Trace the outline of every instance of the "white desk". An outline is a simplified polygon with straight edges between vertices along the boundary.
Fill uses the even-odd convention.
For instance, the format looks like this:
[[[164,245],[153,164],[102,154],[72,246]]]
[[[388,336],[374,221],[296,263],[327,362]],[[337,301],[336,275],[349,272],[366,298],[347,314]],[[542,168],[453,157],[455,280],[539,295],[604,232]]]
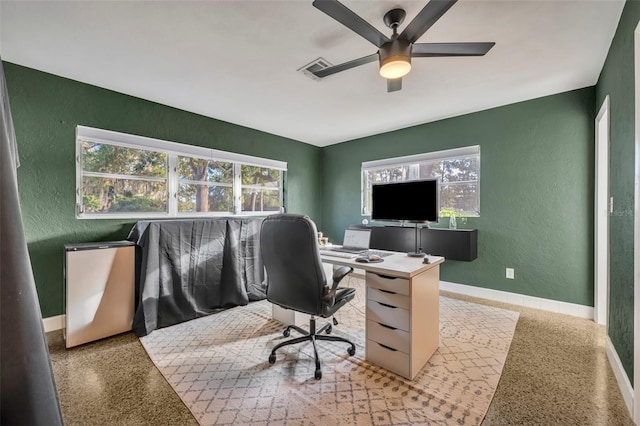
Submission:
[[[397,253],[387,257],[380,263],[358,263],[354,259],[326,256],[321,254],[323,262],[334,265],[349,266],[366,271],[366,326],[365,357],[367,361],[377,364],[406,378],[413,379],[439,346],[439,265],[444,262],[444,257],[428,256],[430,263],[425,265],[422,258],[412,258],[403,253]],[[274,309],[274,317],[286,323],[290,319],[278,317]],[[326,272],[328,278],[332,275]]]

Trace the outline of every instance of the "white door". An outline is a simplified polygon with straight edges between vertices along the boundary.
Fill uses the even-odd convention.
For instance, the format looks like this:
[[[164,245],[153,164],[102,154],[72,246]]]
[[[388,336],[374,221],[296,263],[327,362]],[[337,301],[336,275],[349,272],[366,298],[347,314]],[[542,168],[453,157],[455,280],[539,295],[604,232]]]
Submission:
[[[610,210],[609,191],[609,98],[607,95],[595,120],[595,152],[596,156],[595,175],[595,226],[594,257],[594,321],[599,324],[607,325],[608,319],[609,273],[609,214]]]

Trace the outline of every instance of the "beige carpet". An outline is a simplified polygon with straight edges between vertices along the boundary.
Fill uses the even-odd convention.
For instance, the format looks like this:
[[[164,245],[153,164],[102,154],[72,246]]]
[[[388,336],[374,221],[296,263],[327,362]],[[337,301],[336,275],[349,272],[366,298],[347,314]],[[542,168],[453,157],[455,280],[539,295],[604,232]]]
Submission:
[[[357,298],[338,312],[339,326],[334,327],[334,333],[349,337],[357,346],[356,356],[348,357],[346,344],[320,341],[319,352],[322,362],[323,378],[318,381],[313,378],[315,368],[311,344],[289,346],[279,350],[276,364],[270,365],[267,361],[271,348],[284,339],[282,335],[283,326],[271,318],[271,306],[266,300],[156,331],[140,339],[151,359],[202,425],[244,424],[261,425],[349,425],[428,424],[477,425],[482,422],[497,386],[518,319],[519,313],[443,297],[440,298],[440,348],[412,382],[364,361],[364,289],[362,280],[350,279],[349,284],[357,288]]]

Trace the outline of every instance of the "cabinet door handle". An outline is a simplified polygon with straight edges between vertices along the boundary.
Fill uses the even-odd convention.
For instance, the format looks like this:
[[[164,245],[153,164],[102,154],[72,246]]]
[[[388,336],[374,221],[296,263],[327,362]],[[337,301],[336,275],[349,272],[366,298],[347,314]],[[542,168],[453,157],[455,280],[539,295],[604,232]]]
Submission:
[[[398,293],[389,290],[381,289],[377,289],[378,291],[383,292],[389,294],[396,294]]]
[[[397,277],[389,276],[387,275],[377,274],[378,273],[374,274],[382,278],[386,279],[393,280],[397,279]]]
[[[381,323],[378,323],[379,325],[388,329],[395,330],[397,330],[397,328]]]
[[[396,309],[397,307],[384,303],[376,301],[376,303],[380,304],[381,305],[389,308]]]
[[[378,343],[380,346],[391,351],[397,352],[396,351],[398,350],[396,349],[395,349],[386,345],[379,343]]]

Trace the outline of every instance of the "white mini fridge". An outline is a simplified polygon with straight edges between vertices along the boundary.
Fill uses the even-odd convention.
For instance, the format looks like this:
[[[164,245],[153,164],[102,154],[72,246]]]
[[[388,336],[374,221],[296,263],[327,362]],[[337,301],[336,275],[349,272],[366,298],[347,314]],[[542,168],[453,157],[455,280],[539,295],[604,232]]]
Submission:
[[[65,298],[66,326],[65,335],[67,348],[100,339],[131,330],[134,312],[135,274],[135,243],[128,241],[88,243],[65,245]]]

